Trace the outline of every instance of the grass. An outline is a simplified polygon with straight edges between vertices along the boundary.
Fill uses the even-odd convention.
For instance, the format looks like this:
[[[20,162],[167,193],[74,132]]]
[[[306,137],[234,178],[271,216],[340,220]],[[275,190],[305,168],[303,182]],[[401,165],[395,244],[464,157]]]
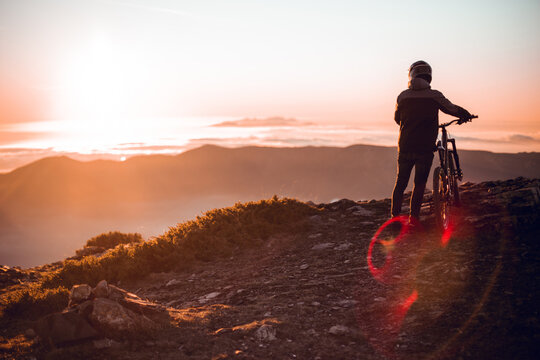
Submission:
[[[137,233],[123,233],[116,231],[102,234],[94,237],[88,240],[85,247],[93,246],[100,247],[107,249],[113,248],[120,244],[124,244],[137,243],[143,242],[141,234]]]
[[[53,289],[44,288],[39,284],[34,283],[29,285],[25,288],[9,292],[2,296],[3,309],[2,314],[2,318],[6,315],[10,317],[32,319],[48,313],[59,311],[67,306],[69,292],[67,288],[60,286]]]
[[[179,271],[187,269],[196,263],[212,261],[233,255],[245,249],[262,246],[273,234],[305,232],[308,228],[307,216],[318,212],[315,208],[293,199],[280,199],[275,196],[273,198],[256,202],[238,203],[232,207],[212,210],[194,220],[179,224],[171,228],[165,233],[151,240],[128,247],[121,244],[110,250],[102,257],[88,256],[78,260],[66,260],[61,268],[45,276],[40,283],[3,297],[2,305],[4,313],[11,316],[27,315],[26,309],[32,308],[41,314],[61,309],[67,304],[68,290],[72,285],[84,283],[94,286],[103,278],[112,283],[122,280],[130,280],[140,278],[155,272]]]

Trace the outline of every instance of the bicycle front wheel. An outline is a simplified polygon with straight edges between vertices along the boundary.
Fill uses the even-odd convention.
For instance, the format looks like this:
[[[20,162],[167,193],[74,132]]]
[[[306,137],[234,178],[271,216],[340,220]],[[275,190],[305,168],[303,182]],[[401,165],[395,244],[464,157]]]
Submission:
[[[450,210],[449,187],[448,178],[444,170],[440,167],[435,167],[433,174],[433,199],[435,216],[436,222],[439,228],[443,231],[449,228],[450,222]]]
[[[449,181],[450,199],[452,206],[457,207],[461,206],[460,200],[458,184],[458,179],[454,163],[453,158],[449,156]]]

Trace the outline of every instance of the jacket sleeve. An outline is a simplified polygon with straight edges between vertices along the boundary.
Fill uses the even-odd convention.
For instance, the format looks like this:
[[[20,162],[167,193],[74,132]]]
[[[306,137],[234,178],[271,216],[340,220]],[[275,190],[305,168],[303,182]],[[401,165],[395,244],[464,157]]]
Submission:
[[[451,102],[440,92],[436,91],[435,97],[435,101],[438,103],[440,110],[447,114],[455,116],[461,118],[466,118],[472,115],[468,111],[461,107],[456,105]]]

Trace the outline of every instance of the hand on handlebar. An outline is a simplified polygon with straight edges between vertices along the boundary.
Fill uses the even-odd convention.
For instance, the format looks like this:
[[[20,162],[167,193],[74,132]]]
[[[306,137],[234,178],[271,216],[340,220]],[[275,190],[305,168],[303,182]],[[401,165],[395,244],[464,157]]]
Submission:
[[[478,116],[476,115],[469,114],[469,115],[465,117],[461,117],[458,122],[458,125],[460,125],[467,122],[471,122],[473,118],[478,118]]]

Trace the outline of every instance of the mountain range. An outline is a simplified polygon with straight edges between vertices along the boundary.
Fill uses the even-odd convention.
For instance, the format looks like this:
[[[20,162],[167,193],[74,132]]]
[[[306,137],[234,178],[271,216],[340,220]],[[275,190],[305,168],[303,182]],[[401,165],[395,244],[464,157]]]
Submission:
[[[275,195],[319,203],[344,198],[363,200],[390,196],[395,178],[396,147],[357,145],[344,148],[330,147],[277,148],[265,147],[226,148],[207,145],[175,156],[155,155],[134,157],[122,162],[103,160],[81,162],[65,157],[45,158],[0,176],[0,264],[30,266],[49,262],[72,253],[89,238],[103,232],[114,230],[142,233],[144,237],[160,234],[172,224],[190,219],[210,209],[229,206],[239,201],[257,200]],[[540,153],[521,153],[513,154],[461,150],[460,157],[466,181],[503,180],[520,176],[532,178],[540,178]]]

